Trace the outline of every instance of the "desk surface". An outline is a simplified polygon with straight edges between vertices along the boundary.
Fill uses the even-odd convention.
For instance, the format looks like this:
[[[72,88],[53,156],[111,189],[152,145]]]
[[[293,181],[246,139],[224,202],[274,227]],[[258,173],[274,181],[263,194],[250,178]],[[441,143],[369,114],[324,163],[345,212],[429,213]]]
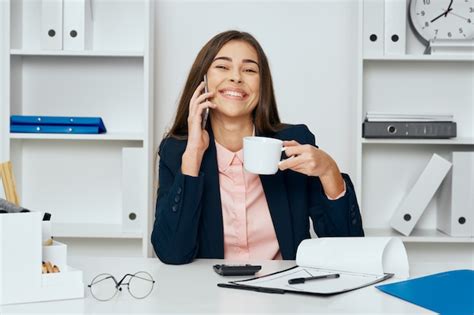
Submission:
[[[212,269],[212,265],[219,263],[234,263],[221,260],[199,260],[187,265],[175,266],[163,264],[156,259],[134,258],[114,258],[70,257],[69,264],[84,271],[84,281],[87,286],[95,275],[105,272],[110,273],[117,277],[143,270],[151,273],[156,281],[155,287],[150,296],[143,300],[137,300],[130,296],[126,290],[116,295],[112,301],[102,302],[94,300],[87,287],[85,287],[85,299],[13,305],[0,307],[0,314],[15,313],[105,313],[210,313],[216,314],[245,313],[293,314],[300,313],[326,314],[343,313],[354,313],[375,314],[379,313],[404,314],[433,314],[427,310],[382,293],[373,286],[330,297],[322,297],[291,294],[270,294],[222,288],[215,286],[220,282],[226,282],[231,278],[218,276]],[[455,264],[449,266],[431,263],[411,266],[410,275],[414,277],[453,269],[472,268],[472,266]],[[262,261],[257,263],[264,266],[259,274],[265,274],[293,266],[295,261]]]

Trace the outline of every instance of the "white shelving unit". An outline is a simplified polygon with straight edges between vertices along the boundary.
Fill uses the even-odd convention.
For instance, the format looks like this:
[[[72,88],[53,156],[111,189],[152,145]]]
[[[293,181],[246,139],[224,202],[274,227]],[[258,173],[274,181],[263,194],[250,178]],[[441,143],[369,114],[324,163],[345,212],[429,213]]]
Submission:
[[[388,229],[366,228],[365,232],[367,236],[391,236],[400,237],[403,242],[408,243],[469,243],[474,244],[473,238],[467,237],[451,237],[441,232],[434,229],[414,229],[410,236],[402,236],[396,231],[392,229]]]
[[[10,53],[11,55],[26,56],[80,56],[85,56],[96,57],[100,56],[105,57],[144,57],[144,52],[142,51],[88,51],[62,51],[48,50],[26,49],[11,49]]]
[[[365,56],[363,60],[370,61],[375,61],[379,60],[386,61],[417,61],[415,62],[422,61],[474,61],[474,56],[470,55],[452,55],[448,56],[438,55],[417,55],[412,54],[408,55],[392,56],[393,55],[385,56]]]
[[[3,3],[5,20],[1,26],[5,37],[1,46],[8,59],[3,63],[6,73],[0,82],[6,95],[0,104],[2,113],[1,132],[2,149],[1,158],[12,161],[21,203],[24,207],[52,213],[53,235],[57,237],[78,238],[137,239],[138,251],[145,257],[149,252],[150,219],[153,213],[152,186],[153,164],[153,19],[154,13],[152,0],[123,0],[119,1],[99,0],[92,1],[93,19],[92,36],[93,40],[91,49],[82,51],[42,50],[40,45],[41,15],[41,0],[11,0]],[[27,134],[3,132],[8,129],[10,115],[95,116],[102,117],[108,133],[96,135],[70,134]],[[145,174],[146,180],[127,185],[128,178],[124,178],[125,169]],[[123,157],[128,147],[139,150],[139,159],[133,163]],[[130,195],[138,201],[131,209],[124,206]],[[137,200],[137,190],[140,194]]]
[[[120,133],[106,132],[108,133],[95,135],[87,134],[40,134],[18,133],[11,133],[10,136],[11,139],[34,139],[57,140],[106,140],[129,141],[144,141],[144,136],[140,133]]]
[[[359,43],[357,124],[357,165],[356,188],[361,206],[364,225],[367,235],[383,235],[400,236],[405,243],[462,243],[472,251],[473,237],[452,237],[436,230],[436,212],[438,205],[436,198],[431,202],[411,235],[406,237],[391,228],[389,222],[392,215],[403,198],[409,192],[434,152],[451,161],[453,151],[474,151],[474,55],[423,55],[424,47],[416,38],[407,20],[406,31],[407,39],[405,55],[364,55],[363,42],[363,0],[359,0]],[[457,137],[452,139],[366,139],[362,137],[362,125],[367,111],[389,112],[453,114],[457,125]]]
[[[428,145],[433,145],[437,144],[442,145],[474,145],[474,138],[466,137],[465,138],[461,137],[457,137],[453,139],[366,139],[362,139],[362,144],[405,144]]]

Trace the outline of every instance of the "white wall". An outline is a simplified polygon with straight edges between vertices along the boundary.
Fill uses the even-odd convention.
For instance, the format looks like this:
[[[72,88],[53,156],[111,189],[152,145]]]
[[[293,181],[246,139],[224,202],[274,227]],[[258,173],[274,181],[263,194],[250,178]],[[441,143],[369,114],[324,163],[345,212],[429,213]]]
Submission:
[[[171,125],[175,113],[178,100],[189,70],[200,48],[214,35],[224,30],[235,29],[252,33],[261,44],[270,62],[281,120],[288,123],[306,123],[315,135],[318,145],[334,157],[342,170],[355,176],[355,150],[356,138],[355,131],[357,44],[357,0],[270,1],[266,0],[254,1],[207,0],[209,1],[158,0],[156,4],[155,29],[155,137],[157,147],[164,133]]]

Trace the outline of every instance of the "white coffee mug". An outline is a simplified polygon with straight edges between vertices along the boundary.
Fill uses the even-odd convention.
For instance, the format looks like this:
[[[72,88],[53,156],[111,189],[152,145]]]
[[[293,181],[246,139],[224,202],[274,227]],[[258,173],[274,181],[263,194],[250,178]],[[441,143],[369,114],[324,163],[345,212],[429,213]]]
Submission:
[[[243,146],[244,166],[247,171],[252,173],[266,175],[274,174],[278,171],[278,167],[281,157],[281,153],[283,150],[283,142],[280,140],[271,138],[251,136],[252,137],[244,137]]]

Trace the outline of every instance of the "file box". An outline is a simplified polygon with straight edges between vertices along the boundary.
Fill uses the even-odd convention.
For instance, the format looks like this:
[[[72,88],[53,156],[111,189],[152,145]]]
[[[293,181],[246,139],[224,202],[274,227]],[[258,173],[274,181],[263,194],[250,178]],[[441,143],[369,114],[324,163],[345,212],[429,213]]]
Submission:
[[[455,237],[474,237],[474,152],[452,152],[452,159],[453,167],[444,184],[440,190],[437,201],[438,202],[437,215],[437,229],[446,234]]]
[[[12,213],[0,214],[0,305],[77,298],[84,298],[84,288],[82,271],[67,266],[67,245],[55,241],[51,246],[42,246],[42,212],[30,212],[28,213]],[[60,268],[60,273],[42,274],[42,263],[45,259],[50,260]]]

